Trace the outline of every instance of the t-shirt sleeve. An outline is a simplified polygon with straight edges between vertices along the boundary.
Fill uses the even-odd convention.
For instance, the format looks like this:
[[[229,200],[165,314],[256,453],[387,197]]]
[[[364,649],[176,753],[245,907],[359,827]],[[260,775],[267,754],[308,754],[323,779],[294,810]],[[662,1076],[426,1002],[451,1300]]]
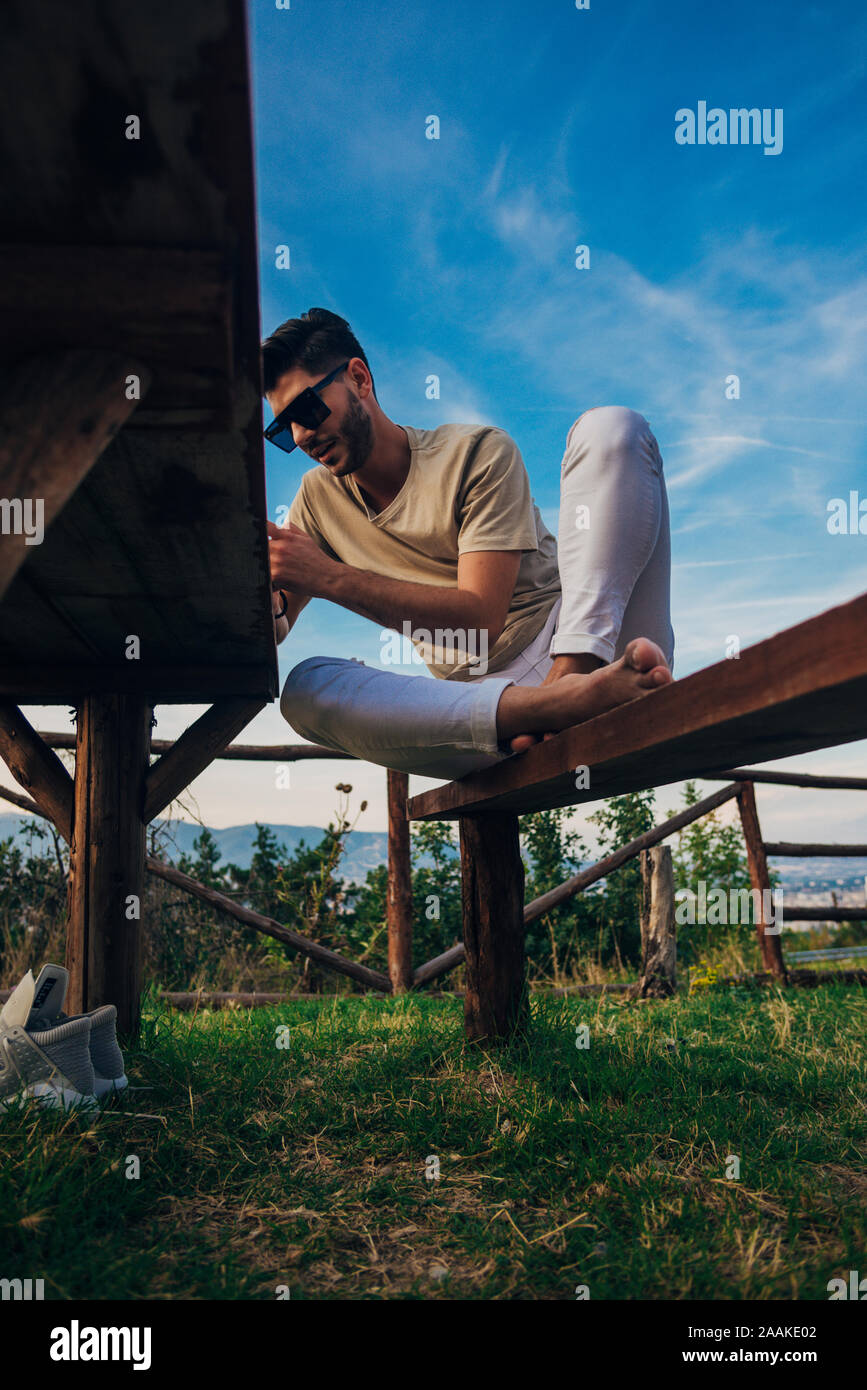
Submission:
[[[528,476],[520,451],[512,438],[503,430],[491,428],[481,436],[468,466],[458,503],[458,553],[488,550],[535,551],[538,547],[534,508]]]
[[[292,524],[312,538],[327,555],[336,560],[338,556],[327,540],[319,524],[302,479],[302,483],[291,504],[284,526]]]

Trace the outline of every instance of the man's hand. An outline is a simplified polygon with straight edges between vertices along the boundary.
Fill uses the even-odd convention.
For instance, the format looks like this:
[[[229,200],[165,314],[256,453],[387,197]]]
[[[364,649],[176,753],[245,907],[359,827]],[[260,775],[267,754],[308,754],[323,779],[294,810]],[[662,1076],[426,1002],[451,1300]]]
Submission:
[[[393,631],[402,631],[405,621],[431,629],[439,627],[486,631],[488,644],[492,646],[503,630],[521,562],[521,552],[469,552],[459,555],[456,587],[397,580],[338,561],[326,555],[310,537],[291,524],[282,528],[267,522],[272,587],[282,588],[296,598],[323,597]],[[302,603],[292,615],[292,623],[300,610]]]
[[[272,585],[275,591],[281,588],[291,593],[313,596],[324,596],[327,578],[341,565],[325,554],[313,540],[293,524],[281,528],[270,522],[266,522],[269,543],[270,565]]]

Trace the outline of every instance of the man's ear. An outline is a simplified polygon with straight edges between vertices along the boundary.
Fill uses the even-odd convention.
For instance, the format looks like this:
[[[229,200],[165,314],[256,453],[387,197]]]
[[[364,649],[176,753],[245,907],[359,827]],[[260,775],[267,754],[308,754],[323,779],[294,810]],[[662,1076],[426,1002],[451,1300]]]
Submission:
[[[356,357],[351,360],[347,373],[350,377],[355,388],[361,398],[365,399],[368,395],[372,394],[372,379],[362,360]],[[360,372],[358,381],[352,370],[354,363],[364,370],[365,378],[362,380]]]

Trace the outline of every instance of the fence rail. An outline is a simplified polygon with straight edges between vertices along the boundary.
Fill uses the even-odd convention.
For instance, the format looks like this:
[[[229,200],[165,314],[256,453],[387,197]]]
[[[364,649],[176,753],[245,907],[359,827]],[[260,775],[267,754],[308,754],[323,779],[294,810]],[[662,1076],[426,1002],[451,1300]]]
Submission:
[[[867,956],[867,944],[836,948],[827,948],[788,953],[788,959],[795,963],[825,960],[832,960],[852,958]]]
[[[210,904],[215,909],[317,961],[322,967],[348,976],[369,989],[384,993],[424,988],[460,965],[466,956],[461,942],[413,970],[412,965],[412,912],[410,846],[406,810],[408,783],[406,774],[388,773],[388,907],[389,975],[365,967],[240,904],[150,855],[146,860],[146,870]],[[618,849],[524,907],[525,926],[730,800],[738,800],[752,887],[759,890],[763,903],[771,889],[766,857],[780,855],[853,857],[867,853],[867,846],[765,842],[761,835],[753,790],[756,783],[843,790],[867,790],[867,778],[844,777],[738,768],[703,779],[726,780],[728,784]],[[263,761],[357,760],[354,756],[321,746],[298,744],[256,745],[231,743],[211,755],[221,759]],[[794,904],[784,909],[787,920],[845,921],[867,920],[867,908]],[[756,924],[765,972],[783,982],[788,979],[779,936],[765,933],[770,923],[761,918]],[[789,953],[792,963],[867,954],[867,947]],[[32,813],[51,818],[31,797],[0,787],[0,797]],[[50,749],[74,750],[77,735],[50,731],[40,737]],[[153,740],[151,752],[167,757],[181,741]]]

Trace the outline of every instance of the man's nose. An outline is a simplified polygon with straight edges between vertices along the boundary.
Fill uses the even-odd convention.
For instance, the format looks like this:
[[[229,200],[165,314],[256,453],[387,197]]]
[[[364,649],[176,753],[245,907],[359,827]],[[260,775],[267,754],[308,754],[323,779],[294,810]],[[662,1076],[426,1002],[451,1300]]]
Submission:
[[[312,442],[316,435],[316,429],[309,429],[298,423],[293,421],[291,426],[294,441],[297,446],[304,449]]]

